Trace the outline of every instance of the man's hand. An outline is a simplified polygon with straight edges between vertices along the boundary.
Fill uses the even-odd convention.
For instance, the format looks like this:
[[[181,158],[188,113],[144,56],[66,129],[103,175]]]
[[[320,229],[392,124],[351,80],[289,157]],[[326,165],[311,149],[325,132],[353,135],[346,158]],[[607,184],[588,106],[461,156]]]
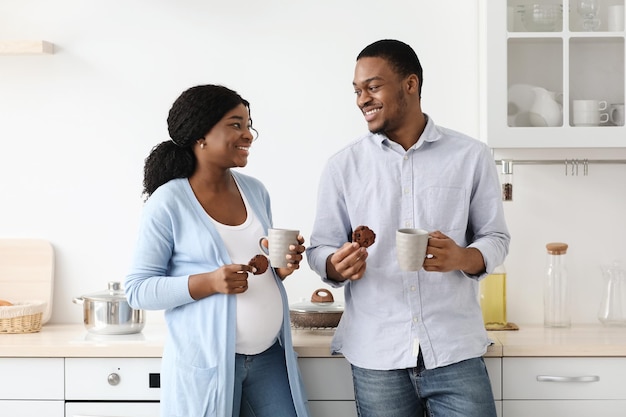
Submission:
[[[328,278],[339,282],[347,280],[357,280],[363,277],[366,269],[366,260],[368,256],[367,249],[362,247],[357,242],[346,242],[342,247],[328,257],[326,263],[326,271]]]
[[[457,245],[455,241],[439,231],[434,231],[429,234],[429,240],[427,250],[427,255],[423,267],[426,271],[446,272],[456,270],[460,270],[470,275],[477,275],[485,271],[485,267],[484,260],[480,251],[474,248],[464,248]]]

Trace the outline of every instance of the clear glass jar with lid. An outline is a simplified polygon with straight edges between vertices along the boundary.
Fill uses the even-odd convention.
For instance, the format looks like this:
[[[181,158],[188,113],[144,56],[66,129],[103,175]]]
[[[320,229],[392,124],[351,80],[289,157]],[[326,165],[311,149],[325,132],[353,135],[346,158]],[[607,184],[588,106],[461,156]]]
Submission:
[[[570,306],[570,291],[568,279],[568,274],[566,262],[566,254],[568,247],[567,243],[557,242],[553,242],[546,245],[547,253],[547,261],[544,285],[544,327],[571,327]]]

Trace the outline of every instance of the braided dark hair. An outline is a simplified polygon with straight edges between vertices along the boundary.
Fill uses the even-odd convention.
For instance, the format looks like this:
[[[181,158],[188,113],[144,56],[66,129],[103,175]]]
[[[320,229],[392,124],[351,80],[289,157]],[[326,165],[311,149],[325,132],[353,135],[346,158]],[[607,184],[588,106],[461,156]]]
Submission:
[[[196,169],[196,158],[193,152],[193,146],[197,140],[202,138],[230,111],[242,103],[250,110],[249,102],[244,99],[236,92],[220,85],[200,85],[187,89],[176,99],[171,108],[167,119],[169,135],[171,139],[163,142],[154,147],[146,159],[144,167],[143,194],[149,197],[158,187],[175,178],[189,178]]]

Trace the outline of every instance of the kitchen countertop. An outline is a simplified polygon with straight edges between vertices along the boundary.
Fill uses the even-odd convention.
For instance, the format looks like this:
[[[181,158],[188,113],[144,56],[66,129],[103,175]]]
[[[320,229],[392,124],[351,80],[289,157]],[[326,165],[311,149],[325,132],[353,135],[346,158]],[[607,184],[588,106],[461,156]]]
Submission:
[[[504,331],[490,332],[490,335],[496,338],[502,346],[502,357],[534,357],[538,356],[581,357],[598,357],[607,356],[626,357],[626,327],[611,327],[598,324],[588,324],[586,325],[574,325],[570,328],[546,328],[541,325],[532,325],[520,326],[520,331]]]
[[[303,329],[292,329],[294,347],[300,357],[324,357],[331,356],[329,352],[331,340],[334,333],[334,329],[313,329],[309,330]],[[491,332],[489,332],[490,339],[494,342],[488,349],[484,357],[500,357],[502,353],[502,346],[496,341]]]
[[[72,324],[66,325],[49,324],[42,326],[41,332],[20,334],[0,334],[0,357],[157,357],[161,357],[166,333],[165,325],[146,325],[141,333],[125,335],[96,335],[88,333],[83,325]]]
[[[43,326],[40,332],[28,334],[0,334],[0,357],[161,357],[166,330],[164,324],[146,325],[142,332],[137,334],[104,336],[89,334],[82,324],[49,324]],[[494,331],[488,333],[494,344],[489,347],[485,357],[531,356],[619,356],[626,357],[626,327],[604,327],[600,325],[576,325],[566,329],[551,329],[538,325],[520,325],[519,331]],[[329,349],[334,329],[292,329],[295,349],[300,357],[331,357]]]

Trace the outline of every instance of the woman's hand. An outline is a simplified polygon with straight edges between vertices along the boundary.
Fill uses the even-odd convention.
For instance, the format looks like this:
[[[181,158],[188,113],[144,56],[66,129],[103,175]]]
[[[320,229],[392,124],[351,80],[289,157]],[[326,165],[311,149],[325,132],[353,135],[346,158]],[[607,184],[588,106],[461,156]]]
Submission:
[[[299,269],[300,263],[303,259],[303,252],[305,251],[305,247],[303,244],[305,240],[302,235],[298,235],[298,245],[290,245],[289,249],[290,253],[286,255],[287,261],[287,267],[283,268],[275,268],[277,274],[282,281],[288,276],[292,274],[295,270]],[[267,241],[262,243],[266,246]]]
[[[229,294],[239,294],[245,292],[248,288],[248,273],[252,273],[253,269],[251,266],[242,264],[231,264],[222,266],[216,270],[211,272],[201,274],[191,275],[188,282],[190,295],[196,300],[218,293]]]

